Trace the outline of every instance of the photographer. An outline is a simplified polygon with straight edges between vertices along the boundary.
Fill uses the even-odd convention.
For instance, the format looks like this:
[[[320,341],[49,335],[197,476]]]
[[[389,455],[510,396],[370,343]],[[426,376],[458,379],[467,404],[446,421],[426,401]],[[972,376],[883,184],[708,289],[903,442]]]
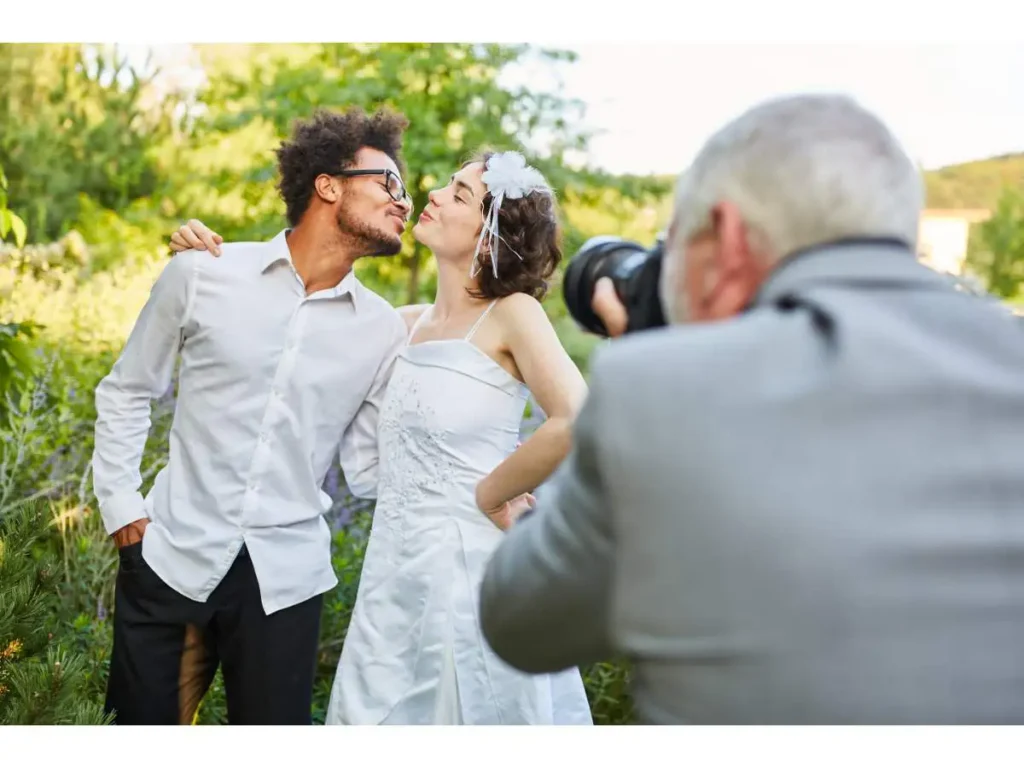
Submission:
[[[633,692],[640,718],[647,723],[1024,723],[1024,343],[1018,323],[1002,307],[963,292],[916,260],[914,251],[923,196],[921,175],[883,123],[847,98],[800,95],[760,104],[716,132],[680,179],[663,257],[645,260],[660,267],[660,308],[674,327],[628,334],[594,356],[589,398],[576,422],[573,452],[550,483],[538,491],[538,509],[512,528],[489,564],[481,595],[482,626],[489,643],[508,663],[528,672],[548,672],[622,655],[633,663]],[[577,304],[572,313],[587,326],[613,336],[623,331],[636,306],[618,267],[577,256],[578,271],[602,323],[595,328]]]

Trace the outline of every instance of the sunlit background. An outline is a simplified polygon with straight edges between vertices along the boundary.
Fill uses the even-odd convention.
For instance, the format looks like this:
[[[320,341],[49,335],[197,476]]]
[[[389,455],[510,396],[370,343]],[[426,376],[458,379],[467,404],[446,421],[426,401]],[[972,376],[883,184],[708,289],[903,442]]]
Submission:
[[[649,244],[668,219],[673,181],[712,131],[759,99],[804,90],[848,92],[887,120],[925,172],[928,199],[918,248],[922,261],[1015,308],[1024,304],[1024,46],[1005,43],[938,45],[546,44],[541,47],[461,43],[153,45],[0,44],[0,485],[0,589],[19,596],[12,609],[0,613],[0,722],[98,722],[101,718],[115,558],[96,515],[88,477],[96,383],[108,372],[168,255],[168,236],[187,218],[199,218],[229,239],[269,239],[286,225],[275,188],[274,149],[298,119],[318,108],[391,105],[411,119],[405,143],[406,181],[416,205],[479,145],[522,149],[559,191],[566,262],[588,236],[611,233]],[[352,501],[336,466],[325,486],[334,500],[335,566],[342,583],[327,601],[314,718],[321,719],[356,586],[369,509]],[[429,253],[407,237],[401,257],[360,262],[359,278],[396,304],[432,300],[436,274]],[[586,683],[597,723],[631,722],[627,668],[610,662],[587,669]],[[597,339],[581,332],[567,314],[557,278],[544,304],[566,348],[584,372]],[[174,387],[154,405],[154,426],[143,464],[144,492],[164,462]],[[217,683],[200,710],[199,722],[224,721],[223,691]],[[19,551],[34,566],[12,569]],[[63,672],[54,672],[53,653],[63,654]]]

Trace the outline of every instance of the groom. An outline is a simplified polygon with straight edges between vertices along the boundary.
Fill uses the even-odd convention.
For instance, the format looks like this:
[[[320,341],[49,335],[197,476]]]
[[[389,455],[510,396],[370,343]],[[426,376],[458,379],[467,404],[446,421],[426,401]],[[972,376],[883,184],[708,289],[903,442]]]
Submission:
[[[331,501],[320,489],[336,449],[351,490],[359,496],[375,496],[377,415],[392,364],[405,339],[405,323],[387,302],[358,283],[351,266],[359,257],[398,254],[411,206],[399,173],[404,117],[384,111],[368,116],[355,108],[344,114],[320,113],[300,125],[278,152],[280,187],[290,226],[268,242],[224,244],[220,259],[196,250],[172,258],[156,283],[114,367],[96,389],[94,486],[104,524],[119,549],[112,652],[106,706],[120,724],[189,724],[219,665],[223,674],[232,724],[309,724],[322,595],[338,583],[330,561],[330,532],[322,516]],[[150,401],[168,390],[179,354],[181,365],[168,462],[145,499],[140,493],[140,463],[150,425]]]

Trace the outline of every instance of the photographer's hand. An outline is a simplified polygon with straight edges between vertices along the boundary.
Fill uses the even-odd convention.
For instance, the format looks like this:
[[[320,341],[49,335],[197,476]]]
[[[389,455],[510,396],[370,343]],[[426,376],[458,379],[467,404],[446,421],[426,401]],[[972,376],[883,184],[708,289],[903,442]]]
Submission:
[[[596,282],[591,307],[605,325],[610,337],[618,337],[625,333],[628,325],[628,316],[626,308],[618,298],[612,280],[606,276]]]

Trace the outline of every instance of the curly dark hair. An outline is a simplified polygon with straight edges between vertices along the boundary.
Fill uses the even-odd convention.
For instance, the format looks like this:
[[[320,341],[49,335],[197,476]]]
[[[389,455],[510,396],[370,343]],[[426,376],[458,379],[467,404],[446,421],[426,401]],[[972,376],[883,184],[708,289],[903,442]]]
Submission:
[[[560,245],[561,232],[554,195],[534,192],[520,199],[503,199],[499,213],[499,230],[502,240],[497,241],[497,264],[498,278],[494,276],[490,255],[481,255],[478,276],[479,289],[469,291],[475,298],[496,299],[516,293],[525,293],[539,300],[545,296],[549,288],[548,280],[555,271],[562,258]],[[463,167],[478,162],[486,163],[496,152],[486,149],[464,163]],[[493,198],[488,191],[482,203],[484,218],[489,213]]]
[[[278,188],[286,205],[288,222],[295,227],[307,210],[314,188],[314,180],[321,174],[331,174],[349,167],[355,162],[355,155],[361,148],[368,147],[384,152],[396,163],[404,176],[404,165],[401,158],[402,136],[409,123],[404,115],[382,108],[369,117],[358,106],[341,113],[318,109],[310,119],[296,122],[290,142],[285,140],[276,152],[280,177]]]

